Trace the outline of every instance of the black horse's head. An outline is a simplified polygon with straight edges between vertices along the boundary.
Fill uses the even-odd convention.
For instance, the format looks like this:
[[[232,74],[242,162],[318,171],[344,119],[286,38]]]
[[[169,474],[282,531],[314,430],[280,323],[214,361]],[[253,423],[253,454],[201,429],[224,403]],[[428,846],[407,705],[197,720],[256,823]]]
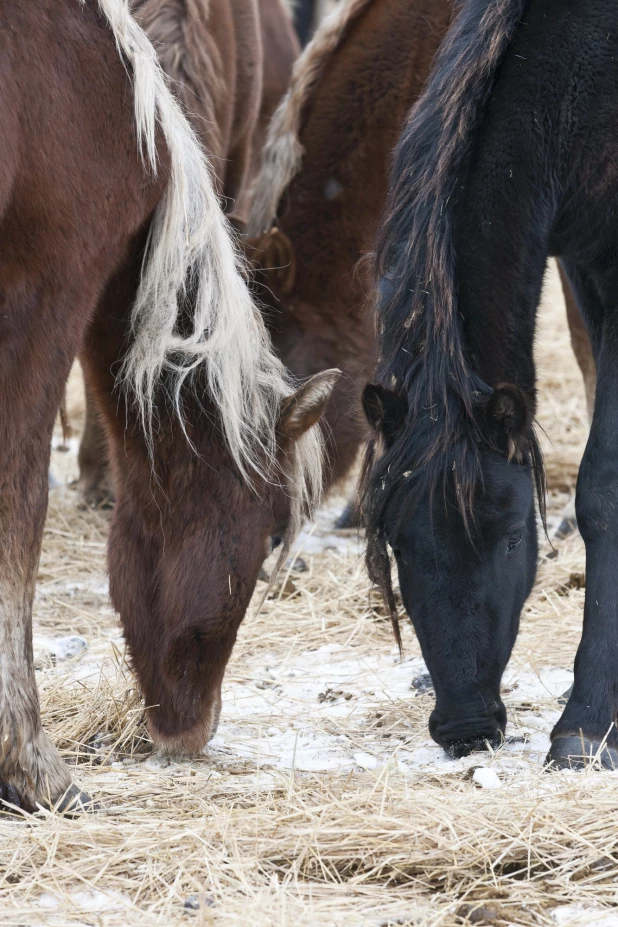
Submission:
[[[390,546],[396,559],[403,602],[413,624],[435,687],[436,704],[429,723],[431,737],[451,755],[458,757],[501,740],[506,726],[506,712],[500,696],[500,681],[516,638],[520,614],[535,577],[538,544],[535,499],[535,475],[541,479],[540,457],[532,429],[530,404],[519,388],[504,384],[482,397],[466,438],[455,432],[442,448],[428,454],[435,417],[430,408],[411,416],[405,399],[382,387],[369,385],[364,394],[365,411],[376,433],[373,459],[366,471],[365,496],[368,531],[368,562],[371,575],[394,606],[390,583]]]

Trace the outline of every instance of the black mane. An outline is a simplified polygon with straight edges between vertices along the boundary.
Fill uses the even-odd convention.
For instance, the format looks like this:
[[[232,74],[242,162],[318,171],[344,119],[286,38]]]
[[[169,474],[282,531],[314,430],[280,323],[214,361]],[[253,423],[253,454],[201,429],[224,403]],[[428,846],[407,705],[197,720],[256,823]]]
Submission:
[[[372,442],[364,465],[363,500],[368,532],[368,565],[372,579],[381,587],[392,607],[390,568],[384,533],[384,516],[387,503],[403,478],[410,481],[412,500],[425,492],[433,493],[452,474],[457,501],[465,520],[469,517],[480,474],[479,448],[488,441],[483,429],[483,411],[493,391],[474,370],[467,355],[461,316],[458,308],[454,230],[454,211],[462,179],[501,64],[531,0],[465,0],[440,50],[428,85],[409,117],[395,150],[385,218],[378,244],[375,273],[379,282],[376,297],[376,318],[380,353],[376,373],[376,383],[398,394],[408,414],[402,436],[385,449]],[[544,480],[540,449],[530,426],[527,460],[534,469],[541,511],[544,503]]]

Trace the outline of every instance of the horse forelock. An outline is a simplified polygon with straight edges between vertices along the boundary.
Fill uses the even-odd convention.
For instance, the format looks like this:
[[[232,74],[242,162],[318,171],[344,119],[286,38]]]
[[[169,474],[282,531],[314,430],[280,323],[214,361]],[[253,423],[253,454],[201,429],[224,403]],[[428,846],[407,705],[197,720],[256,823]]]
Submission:
[[[247,229],[249,235],[256,236],[270,229],[276,217],[279,204],[288,187],[300,169],[304,152],[300,137],[307,107],[329,63],[347,36],[350,28],[374,0],[342,0],[318,27],[313,37],[295,63],[289,88],[272,117],[263,151],[262,166],[254,185],[254,192]]]
[[[207,158],[169,85],[151,42],[130,12],[128,0],[96,0],[111,29],[120,54],[132,71],[136,128],[144,160],[152,173],[157,171],[157,134],[160,129],[170,154],[170,174],[166,189],[152,220],[139,289],[132,312],[133,339],[119,377],[130,396],[136,401],[146,437],[152,451],[155,402],[164,382],[178,419],[182,422],[182,390],[201,371],[219,416],[228,449],[236,467],[250,485],[256,479],[277,479],[277,428],[282,401],[293,392],[282,362],[274,354],[264,322],[245,285],[245,270],[218,200]],[[322,441],[320,427],[314,427],[296,444],[289,486],[295,520],[316,502],[321,490]],[[187,304],[192,318],[186,325]]]

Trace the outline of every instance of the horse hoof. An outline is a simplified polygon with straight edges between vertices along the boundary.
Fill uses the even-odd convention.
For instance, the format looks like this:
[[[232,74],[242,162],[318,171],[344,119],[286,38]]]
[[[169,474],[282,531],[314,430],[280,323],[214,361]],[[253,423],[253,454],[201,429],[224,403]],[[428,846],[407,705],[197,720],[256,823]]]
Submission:
[[[18,817],[24,812],[28,814],[34,814],[38,809],[12,785],[0,781],[0,814]]]
[[[576,532],[578,529],[576,518],[566,518],[562,520],[553,537],[554,540],[560,541],[565,539]]]
[[[78,510],[83,511],[91,510],[106,511],[113,509],[115,502],[114,496],[107,493],[99,493],[92,492],[88,493],[84,493],[77,504]]]
[[[501,731],[490,736],[475,736],[465,739],[456,740],[443,745],[443,749],[446,755],[452,759],[458,759],[466,757],[475,752],[483,752],[496,749],[505,741]]]
[[[557,700],[560,705],[566,705],[572,694],[574,686],[572,685],[560,696],[559,696]]]
[[[554,769],[565,769],[582,770],[594,765],[609,770],[618,769],[618,749],[594,740],[585,737],[573,735],[557,736],[553,741],[545,761],[545,765]]]
[[[53,810],[60,814],[69,817],[74,817],[89,812],[100,810],[100,806],[93,801],[92,798],[82,791],[73,783],[54,806]]]
[[[345,508],[335,522],[334,526],[336,530],[343,530],[358,529],[362,527],[362,520],[358,506],[355,502],[347,503]]]

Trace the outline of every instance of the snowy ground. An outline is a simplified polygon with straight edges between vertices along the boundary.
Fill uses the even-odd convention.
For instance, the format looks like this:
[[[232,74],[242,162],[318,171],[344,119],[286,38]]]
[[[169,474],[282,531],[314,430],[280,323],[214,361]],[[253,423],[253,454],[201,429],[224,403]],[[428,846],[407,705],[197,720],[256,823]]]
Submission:
[[[74,778],[101,803],[102,810],[87,821],[65,821],[49,815],[29,825],[0,822],[0,923],[12,926],[211,924],[220,927],[362,927],[396,924],[423,927],[462,927],[467,924],[618,927],[618,773],[542,773],[550,732],[562,708],[557,698],[572,684],[572,663],[580,632],[585,584],[583,547],[578,537],[543,550],[538,582],[524,612],[520,638],[502,685],[509,716],[506,742],[499,750],[452,761],[428,738],[427,722],[433,703],[431,683],[410,627],[404,626],[404,658],[400,661],[387,620],[369,589],[362,563],[362,543],[355,533],[334,531],[333,522],[346,498],[331,499],[297,541],[301,562],[261,611],[248,614],[225,679],[221,726],[202,759],[177,763],[148,752],[116,749],[118,731],[139,720],[140,708],[122,663],[123,639],[109,600],[104,558],[108,515],[78,510],[69,482],[76,472],[77,438],[62,452],[57,438],[51,461],[55,477],[35,602],[34,647],[45,725],[70,762],[80,753]],[[569,498],[586,432],[583,396],[558,300],[544,315],[538,355],[553,521]],[[81,411],[80,386],[74,381],[68,410],[79,427]],[[83,739],[93,758],[84,763]]]

